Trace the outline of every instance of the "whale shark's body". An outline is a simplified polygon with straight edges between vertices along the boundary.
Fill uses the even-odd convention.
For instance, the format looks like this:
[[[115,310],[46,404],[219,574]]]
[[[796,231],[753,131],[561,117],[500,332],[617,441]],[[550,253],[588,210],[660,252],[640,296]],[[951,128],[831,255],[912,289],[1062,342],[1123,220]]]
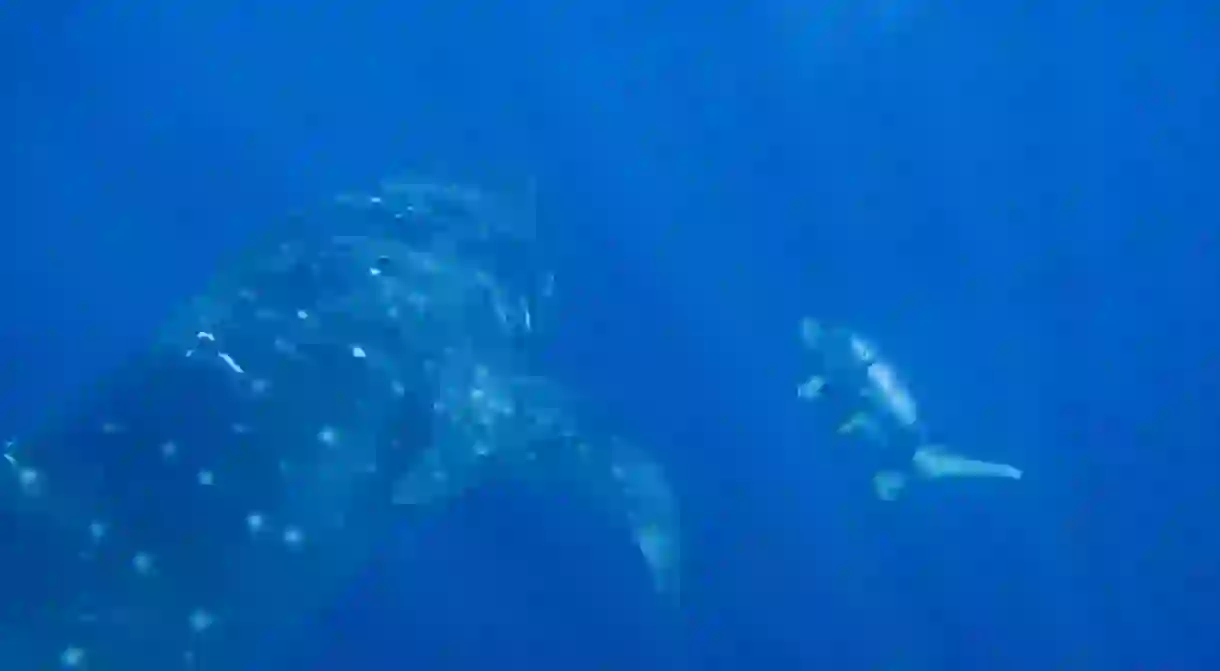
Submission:
[[[592,495],[633,537],[660,591],[673,595],[678,589],[678,518],[672,495],[658,463],[620,440],[591,435],[578,424],[561,388],[531,367],[528,351],[551,280],[528,257],[530,237],[518,214],[479,191],[420,183],[398,183],[369,196],[342,197],[296,217],[230,263],[139,352],[36,432],[6,445],[0,468],[0,559],[8,580],[0,604],[0,668],[10,671],[69,669],[108,671],[240,669],[274,656],[276,647],[366,560],[374,544],[413,511],[428,511],[493,478],[559,480]]]
[[[890,361],[883,357],[875,344],[857,332],[841,327],[828,328],[815,320],[807,318],[801,322],[801,338],[805,347],[816,354],[817,372],[798,387],[798,397],[805,400],[816,400],[834,409],[838,433],[853,440],[860,440],[883,456],[873,479],[875,493],[882,500],[893,501],[913,479],[978,477],[1021,479],[1022,471],[1010,465],[977,460],[949,452],[942,446],[930,442],[928,429],[921,419],[913,394]]]

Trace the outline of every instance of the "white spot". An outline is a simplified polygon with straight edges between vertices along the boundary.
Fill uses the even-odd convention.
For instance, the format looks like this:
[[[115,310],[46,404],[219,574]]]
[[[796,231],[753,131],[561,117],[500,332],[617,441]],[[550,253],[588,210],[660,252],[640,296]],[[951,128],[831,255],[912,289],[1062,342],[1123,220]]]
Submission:
[[[82,668],[85,658],[85,651],[81,648],[77,646],[69,646],[63,650],[60,656],[60,662],[62,667],[71,669]]]
[[[317,437],[318,441],[327,446],[333,446],[337,441],[337,432],[331,427],[327,426],[324,427],[318,432]]]
[[[265,518],[261,513],[255,512],[251,512],[246,517],[246,525],[251,534],[256,534],[263,530],[265,526]]]
[[[232,357],[228,353],[221,352],[218,356],[235,372],[241,374],[245,372],[240,365],[238,365]]]
[[[178,450],[177,444],[171,441],[166,441],[159,448],[164,459],[169,459],[175,456]]]
[[[381,269],[374,267],[369,267],[369,275],[376,277],[381,275]]]
[[[359,359],[363,359],[367,357],[367,355],[364,349],[358,345],[353,345],[351,349],[352,356]]]
[[[215,342],[216,338],[212,333],[203,331],[201,331],[196,334],[197,339],[201,340],[205,340]]]
[[[381,197],[377,196],[370,196],[369,199],[370,204],[374,204],[375,205],[380,204],[383,202]]]
[[[190,627],[193,633],[200,634],[211,628],[215,621],[214,617],[208,612],[202,609],[196,609],[190,614],[189,621]]]
[[[89,533],[91,538],[95,543],[100,541],[106,536],[106,527],[101,521],[95,521],[89,524]]]
[[[32,494],[36,493],[41,481],[41,476],[39,472],[32,468],[21,468],[18,472],[18,480],[21,487],[26,494]]]
[[[392,390],[395,395],[400,397],[405,395],[406,391],[406,386],[400,381],[396,380],[392,382],[391,387]]]
[[[138,574],[146,576],[152,573],[154,566],[154,561],[152,556],[145,552],[137,552],[132,559],[132,567]]]
[[[298,527],[292,526],[288,526],[283,529],[282,538],[285,545],[292,549],[297,549],[304,543],[304,534]]]
[[[297,310],[296,315],[300,320],[307,320],[309,316],[306,310]]]
[[[202,486],[210,486],[214,484],[214,474],[208,470],[200,470],[197,476],[198,483]]]
[[[474,444],[474,450],[475,454],[481,457],[485,457],[491,453],[491,449],[487,442],[479,441]]]
[[[288,355],[293,355],[296,353],[296,349],[294,345],[288,341],[278,336],[274,341],[273,346],[276,351]]]

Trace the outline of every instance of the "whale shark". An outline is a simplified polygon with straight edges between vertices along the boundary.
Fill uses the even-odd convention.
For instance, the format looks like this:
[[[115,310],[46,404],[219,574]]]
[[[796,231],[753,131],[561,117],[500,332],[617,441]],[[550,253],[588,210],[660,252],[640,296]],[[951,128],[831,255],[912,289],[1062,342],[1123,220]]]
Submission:
[[[797,386],[797,398],[819,404],[836,421],[836,433],[853,444],[862,444],[872,449],[877,467],[872,479],[875,496],[884,501],[895,501],[910,482],[955,478],[995,478],[1021,480],[1024,471],[1009,464],[979,460],[956,453],[930,439],[930,431],[920,415],[914,395],[891,361],[882,356],[875,343],[854,330],[840,326],[829,326],[807,316],[800,322],[800,338],[804,347],[815,355],[814,373]]]
[[[0,467],[0,556],[8,579],[0,605],[0,666],[7,670],[80,669],[106,671],[241,669],[265,663],[356,573],[391,531],[491,481],[557,483],[596,502],[634,543],[659,595],[673,599],[679,591],[680,542],[677,502],[662,467],[646,450],[583,424],[570,394],[538,364],[539,329],[555,280],[540,263],[528,206],[469,186],[395,179],[368,193],[342,194],[285,218],[219,265],[214,276],[131,355],[37,425],[35,431],[6,442]]]

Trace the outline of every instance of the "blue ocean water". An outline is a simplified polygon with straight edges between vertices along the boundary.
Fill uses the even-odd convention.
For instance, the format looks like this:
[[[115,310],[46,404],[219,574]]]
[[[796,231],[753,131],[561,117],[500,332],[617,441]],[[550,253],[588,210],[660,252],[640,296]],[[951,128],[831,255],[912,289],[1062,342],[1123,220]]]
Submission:
[[[1209,669],[1220,661],[1215,635],[1220,549],[1216,533],[1220,376],[1220,191],[1220,55],[1212,43],[1220,16],[1202,3],[1113,4],[1101,9],[1008,2],[551,3],[520,3],[190,4],[15,3],[0,9],[3,235],[0,287],[0,431],[24,433],[139,346],[225,257],[292,210],[407,170],[496,185],[534,184],[542,242],[560,284],[546,366],[665,463],[682,506],[684,579],[681,608],[659,603],[620,533],[553,493],[504,488],[479,493],[424,525],[399,528],[357,576],[306,619],[284,668],[795,669]],[[796,337],[802,315],[849,324],[874,339],[901,368],[942,440],[1024,468],[1022,482],[941,485],[883,504],[792,392],[809,362]]]

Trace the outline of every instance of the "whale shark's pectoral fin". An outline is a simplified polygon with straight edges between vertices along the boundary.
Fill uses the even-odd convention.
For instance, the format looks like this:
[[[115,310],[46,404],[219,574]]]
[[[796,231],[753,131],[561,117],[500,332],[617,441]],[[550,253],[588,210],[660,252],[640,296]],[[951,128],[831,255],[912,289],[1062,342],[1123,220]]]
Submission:
[[[442,436],[438,442],[425,449],[403,474],[394,481],[392,492],[393,504],[407,506],[434,506],[454,499],[476,486],[486,476],[491,464],[482,462],[498,459],[498,455],[493,455],[491,446],[476,439],[464,439],[458,436]]]
[[[1004,478],[1018,480],[1022,478],[1022,471],[1016,467],[1006,464],[977,460],[949,453],[942,446],[928,445],[917,449],[912,459],[913,466],[920,475],[929,478]]]
[[[609,461],[609,469],[599,468],[590,473],[596,481],[601,481],[604,504],[625,517],[638,548],[648,566],[655,588],[660,592],[674,599],[678,598],[680,589],[680,529],[678,508],[672,489],[659,464],[643,452],[615,442],[605,451]]]
[[[566,433],[533,440],[526,444],[463,442],[455,436],[424,451],[416,461],[395,483],[393,495],[395,504],[428,507],[454,499],[486,482],[504,480],[531,483],[552,483],[572,490],[574,494],[586,496],[597,506],[626,526],[647,566],[657,592],[676,599],[680,584],[680,551],[678,511],[671,488],[659,465],[644,453],[614,441],[598,446]]]

